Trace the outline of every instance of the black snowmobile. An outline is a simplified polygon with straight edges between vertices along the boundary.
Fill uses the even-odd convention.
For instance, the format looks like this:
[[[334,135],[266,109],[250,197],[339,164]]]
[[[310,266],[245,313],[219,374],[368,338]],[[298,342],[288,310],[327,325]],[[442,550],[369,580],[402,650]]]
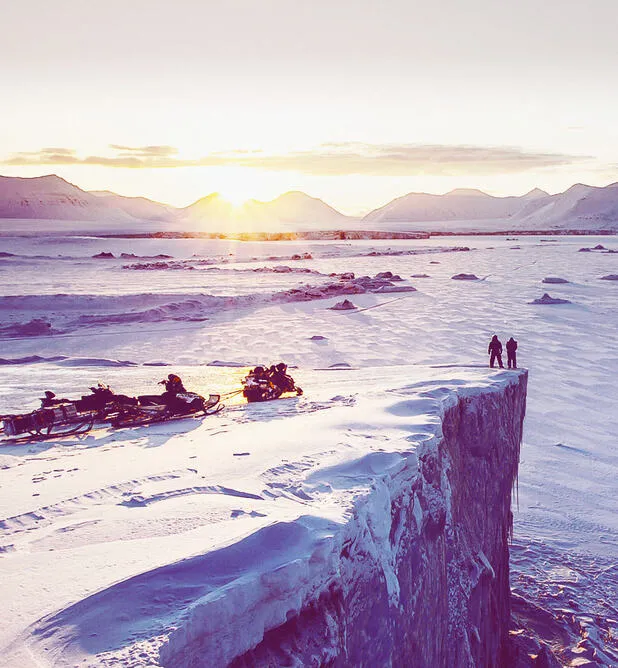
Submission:
[[[99,419],[103,419],[111,413],[117,412],[125,407],[138,405],[138,399],[127,395],[117,394],[113,391],[109,385],[99,384],[95,387],[90,387],[91,394],[87,395],[82,395],[81,399],[75,401],[74,403],[78,412],[82,413],[91,412],[96,412]]]
[[[249,403],[267,401],[280,398],[285,393],[295,392],[297,396],[303,395],[303,390],[295,385],[294,379],[287,374],[287,366],[283,362],[268,368],[261,366],[255,367],[243,380],[243,395]]]
[[[220,395],[211,393],[207,399],[194,392],[187,392],[179,377],[171,373],[166,380],[160,382],[166,386],[166,391],[157,395],[141,395],[137,397],[137,405],[131,406],[124,406],[112,423],[114,427],[134,426],[164,421],[186,417],[211,415],[220,411],[225,407],[220,402]]]

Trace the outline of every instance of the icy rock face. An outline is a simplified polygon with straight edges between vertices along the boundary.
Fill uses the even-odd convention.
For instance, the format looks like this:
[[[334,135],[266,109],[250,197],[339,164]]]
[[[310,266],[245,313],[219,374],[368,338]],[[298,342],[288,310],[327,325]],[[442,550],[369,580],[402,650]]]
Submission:
[[[163,666],[232,666],[236,668],[291,665],[342,666],[508,666],[508,631],[510,607],[508,538],[512,527],[511,492],[517,473],[526,401],[527,372],[520,370],[509,384],[474,393],[461,392],[445,403],[435,437],[425,442],[404,463],[375,478],[366,496],[356,503],[349,521],[340,532],[335,531],[306,562],[300,560],[271,575],[272,601],[252,600],[250,590],[234,603],[196,611],[186,625],[178,629],[161,651],[160,660]],[[277,610],[285,597],[291,597],[288,613],[277,623]],[[218,608],[245,618],[218,623]],[[251,640],[251,630],[258,616],[267,630]],[[388,457],[388,452],[369,455]]]

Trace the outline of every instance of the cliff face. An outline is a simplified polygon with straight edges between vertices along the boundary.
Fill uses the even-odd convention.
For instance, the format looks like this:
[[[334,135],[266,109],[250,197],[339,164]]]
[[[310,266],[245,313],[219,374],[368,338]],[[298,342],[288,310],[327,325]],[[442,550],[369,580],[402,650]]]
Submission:
[[[440,406],[433,434],[389,474],[374,477],[366,494],[355,504],[352,518],[338,531],[330,532],[306,562],[271,575],[269,585],[271,599],[256,591],[255,601],[237,600],[232,608],[243,622],[220,623],[216,611],[231,608],[220,603],[226,592],[196,608],[189,622],[174,633],[161,651],[160,660],[166,667],[231,665],[235,668],[284,665],[343,666],[505,666],[510,612],[508,539],[512,524],[511,491],[516,478],[526,399],[527,373],[521,370],[506,384],[441,396],[442,390],[428,390],[419,396]],[[256,616],[266,632],[251,640]],[[287,615],[273,614],[274,608],[288,609]],[[280,608],[286,596],[293,602]]]

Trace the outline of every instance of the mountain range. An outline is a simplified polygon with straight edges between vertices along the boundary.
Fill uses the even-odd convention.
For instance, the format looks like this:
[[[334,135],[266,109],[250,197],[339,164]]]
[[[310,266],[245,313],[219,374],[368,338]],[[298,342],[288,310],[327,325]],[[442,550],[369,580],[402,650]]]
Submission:
[[[215,192],[184,208],[177,208],[141,197],[126,197],[107,191],[85,191],[55,175],[42,177],[26,178],[0,176],[0,218],[67,221],[87,221],[113,224],[122,229],[138,222],[142,228],[148,222],[151,230],[222,232],[229,231],[299,231],[333,229],[456,231],[559,230],[618,230],[618,183],[600,187],[577,184],[562,193],[551,195],[536,188],[523,196],[496,197],[474,189],[457,189],[443,195],[411,193],[398,198],[360,218],[346,216],[319,199],[300,192],[288,192],[270,201],[251,200],[236,208]]]

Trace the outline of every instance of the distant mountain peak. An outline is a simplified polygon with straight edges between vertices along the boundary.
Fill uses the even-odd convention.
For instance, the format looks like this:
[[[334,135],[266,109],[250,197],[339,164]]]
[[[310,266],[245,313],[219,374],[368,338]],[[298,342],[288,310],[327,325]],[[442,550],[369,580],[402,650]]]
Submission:
[[[528,192],[522,197],[525,199],[534,199],[542,197],[546,197],[550,194],[543,190],[538,188],[534,188]]]
[[[476,189],[458,188],[445,194],[445,196],[458,196],[481,197],[488,197],[488,195],[480,190]]]

